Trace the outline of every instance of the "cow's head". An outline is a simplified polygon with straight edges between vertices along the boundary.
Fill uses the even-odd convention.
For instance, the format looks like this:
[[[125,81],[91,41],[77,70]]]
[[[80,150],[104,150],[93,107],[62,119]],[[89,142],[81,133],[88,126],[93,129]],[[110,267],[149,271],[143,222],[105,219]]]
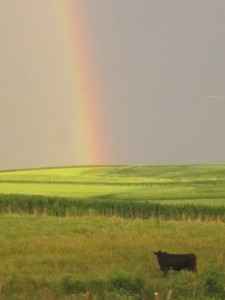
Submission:
[[[167,252],[163,252],[159,250],[160,251],[154,252],[153,253],[158,256],[159,255],[163,254],[167,254]]]

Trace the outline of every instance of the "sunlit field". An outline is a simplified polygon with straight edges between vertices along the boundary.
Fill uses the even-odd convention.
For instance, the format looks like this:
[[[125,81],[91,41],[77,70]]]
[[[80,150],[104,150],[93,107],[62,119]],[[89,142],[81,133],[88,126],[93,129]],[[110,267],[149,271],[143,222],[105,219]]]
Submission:
[[[225,175],[225,165],[205,166],[149,166],[108,166],[44,169],[4,172],[0,172],[0,193],[27,194],[58,196],[78,198],[88,198],[98,196],[102,198],[112,197],[119,200],[133,198],[136,200],[159,201],[163,203],[174,203],[185,202],[199,204],[223,204],[224,197]]]
[[[154,292],[158,291],[162,299],[166,299],[171,292],[171,299],[225,299],[225,246],[224,242],[225,230],[225,165],[216,166],[128,166],[82,167],[0,172],[0,241],[1,245],[0,276],[0,299],[153,299]],[[158,250],[166,251],[170,253],[195,253],[197,257],[197,275],[184,271],[180,272],[170,271],[166,279],[160,270],[154,252]]]

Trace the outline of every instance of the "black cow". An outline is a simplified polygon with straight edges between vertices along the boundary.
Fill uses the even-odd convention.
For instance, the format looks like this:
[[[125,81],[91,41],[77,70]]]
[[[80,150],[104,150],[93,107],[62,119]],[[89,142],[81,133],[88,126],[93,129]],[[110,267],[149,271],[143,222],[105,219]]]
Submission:
[[[197,272],[196,265],[196,258],[195,254],[169,254],[166,252],[157,251],[159,252],[154,252],[154,253],[157,257],[160,268],[164,273],[166,277],[169,270],[174,270],[179,271],[183,269],[187,269],[188,271]]]

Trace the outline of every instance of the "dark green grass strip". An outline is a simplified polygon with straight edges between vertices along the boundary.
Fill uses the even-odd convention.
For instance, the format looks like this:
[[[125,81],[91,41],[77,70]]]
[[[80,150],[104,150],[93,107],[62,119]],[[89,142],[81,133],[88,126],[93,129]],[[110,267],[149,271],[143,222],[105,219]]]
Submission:
[[[194,186],[219,187],[221,186],[224,187],[225,181],[224,179],[218,180],[191,180],[184,182],[180,181],[165,181],[165,182],[158,180],[160,181],[134,181],[136,180],[130,181],[108,181],[104,180],[100,181],[88,181],[82,180],[78,181],[72,180],[33,180],[11,179],[0,179],[0,184],[15,184],[13,183],[20,184],[50,184],[73,185],[95,185],[100,186],[98,185],[107,186],[161,186],[169,186],[186,187],[190,186],[192,187]]]
[[[68,215],[73,216],[91,215],[112,216],[116,216],[124,218],[140,218],[144,219],[153,217],[163,219],[175,219],[173,220],[188,219],[215,220],[225,221],[225,206],[211,206],[203,205],[181,204],[161,204],[153,202],[130,200],[120,200],[94,197],[89,199],[71,199],[59,197],[41,196],[36,195],[4,194],[0,194],[0,214],[9,213],[14,213],[21,214],[25,213],[32,214],[43,214],[57,216],[64,216]]]

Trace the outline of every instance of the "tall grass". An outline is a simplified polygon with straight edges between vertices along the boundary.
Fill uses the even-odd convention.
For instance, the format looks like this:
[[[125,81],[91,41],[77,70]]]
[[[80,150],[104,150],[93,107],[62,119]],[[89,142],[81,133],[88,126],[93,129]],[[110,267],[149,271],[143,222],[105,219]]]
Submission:
[[[108,299],[153,300],[153,291],[158,291],[162,299],[166,299],[169,290],[173,288],[173,299],[201,299],[214,298],[223,299],[224,273],[225,262],[224,257],[225,246],[222,238],[225,231],[224,223],[219,222],[169,221],[150,219],[150,220],[97,217],[57,217],[25,215],[0,215],[0,240],[1,244],[0,279],[0,299],[82,299],[82,293],[90,293],[91,300]],[[170,271],[166,279],[160,269],[153,251],[158,250],[166,251],[174,253],[191,252],[196,254],[198,271],[197,275],[186,271],[180,272]]]
[[[152,218],[182,220],[189,219],[216,220],[225,221],[225,205],[220,205],[214,206],[187,204],[161,204],[157,202],[136,201],[136,199],[122,200],[113,199],[112,195],[107,198],[95,197],[88,199],[78,199],[32,195],[22,195],[12,194],[8,195],[0,194],[0,213],[16,213],[22,214],[26,213],[31,214],[43,214],[55,216],[74,216],[91,215],[112,216],[116,216],[124,218],[139,218],[144,219],[154,217]]]

